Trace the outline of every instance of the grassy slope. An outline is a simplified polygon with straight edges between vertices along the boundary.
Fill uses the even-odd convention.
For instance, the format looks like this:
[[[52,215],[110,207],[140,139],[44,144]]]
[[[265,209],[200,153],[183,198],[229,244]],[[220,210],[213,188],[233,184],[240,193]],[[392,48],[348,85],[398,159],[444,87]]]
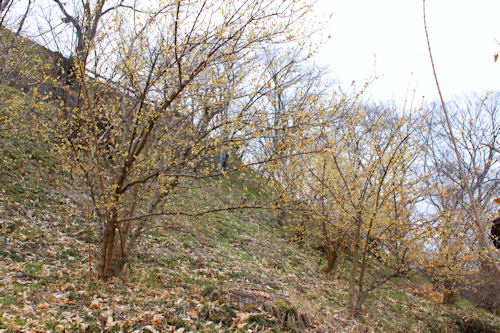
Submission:
[[[500,328],[499,318],[475,308],[462,299],[455,307],[441,306],[404,290],[422,283],[416,280],[398,279],[372,294],[366,304],[366,314],[360,322],[349,319],[344,307],[347,296],[346,274],[328,275],[322,272],[323,264],[320,254],[290,242],[286,230],[276,224],[274,214],[266,211],[230,211],[194,219],[174,218],[163,221],[143,238],[137,255],[128,265],[127,279],[103,283],[95,279],[89,280],[89,252],[93,258],[93,272],[98,249],[95,234],[90,232],[86,221],[77,208],[79,191],[65,175],[58,172],[57,163],[45,145],[2,131],[0,135],[0,330],[82,330],[99,331],[105,328],[109,331],[133,330],[188,331],[246,331],[249,327],[257,331],[311,330],[322,331],[436,331],[464,331],[467,323],[493,331]],[[224,204],[228,196],[246,198],[258,196],[257,188],[262,186],[255,177],[247,176],[243,181],[231,180],[236,189],[228,193],[228,183],[201,182],[184,184],[184,205],[195,207],[207,202]],[[4,98],[11,98],[11,94],[0,94]]]

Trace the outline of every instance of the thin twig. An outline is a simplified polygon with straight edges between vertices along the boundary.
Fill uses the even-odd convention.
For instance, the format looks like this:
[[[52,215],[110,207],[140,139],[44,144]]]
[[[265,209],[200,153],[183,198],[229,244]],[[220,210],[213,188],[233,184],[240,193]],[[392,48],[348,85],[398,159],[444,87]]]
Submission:
[[[306,208],[286,207],[282,207],[278,208],[265,205],[242,205],[240,206],[233,206],[218,208],[211,209],[204,211],[196,212],[174,211],[166,211],[155,213],[151,213],[143,215],[133,217],[129,217],[117,220],[116,224],[117,223],[122,223],[128,221],[146,219],[151,217],[166,216],[180,216],[197,217],[205,215],[219,212],[224,211],[229,211],[243,209],[260,209],[275,210],[273,209],[296,211],[312,211]]]

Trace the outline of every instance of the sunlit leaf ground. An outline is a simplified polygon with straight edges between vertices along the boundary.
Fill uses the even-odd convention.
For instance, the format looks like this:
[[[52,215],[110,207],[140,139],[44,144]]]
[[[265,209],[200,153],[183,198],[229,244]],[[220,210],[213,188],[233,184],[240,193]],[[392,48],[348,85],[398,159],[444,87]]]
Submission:
[[[276,222],[276,217],[271,211],[255,210],[231,211],[193,219],[175,217],[162,220],[143,237],[136,256],[128,263],[125,277],[105,283],[97,279],[98,234],[82,211],[83,191],[68,175],[61,172],[46,146],[3,132],[0,138],[0,331],[89,331],[93,332],[134,331],[216,332],[225,331],[255,332],[259,331],[392,332],[494,332],[500,330],[500,317],[477,308],[461,298],[456,306],[444,306],[418,292],[427,282],[418,277],[400,278],[373,293],[367,301],[364,316],[358,321],[349,318],[345,310],[347,283],[345,272],[323,273],[324,261],[320,253],[291,241],[290,233]],[[185,184],[186,194],[179,199],[187,209],[202,206],[208,202],[223,205],[228,198],[255,198],[258,194],[255,176],[247,176],[241,180],[226,180],[236,185],[229,196],[220,183],[196,182]]]
[[[2,137],[0,163],[0,326],[3,331],[174,331],[178,332],[199,331],[346,331],[425,332],[466,331],[467,325],[481,328],[477,332],[493,332],[500,327],[499,317],[478,309],[461,299],[455,307],[442,306],[413,292],[424,283],[421,279],[399,279],[372,294],[366,305],[366,313],[360,321],[349,319],[344,307],[347,296],[345,273],[326,274],[320,254],[290,241],[288,232],[277,224],[272,211],[231,211],[196,220],[176,218],[163,221],[143,238],[137,254],[128,264],[126,277],[103,283],[96,278],[97,236],[79,210],[78,202],[81,195],[66,175],[59,173],[51,157],[42,145]],[[193,189],[192,200],[202,200],[206,197],[223,202],[227,193],[214,193],[212,183],[189,184]],[[248,185],[234,192],[235,196],[248,196],[253,180],[248,179]]]

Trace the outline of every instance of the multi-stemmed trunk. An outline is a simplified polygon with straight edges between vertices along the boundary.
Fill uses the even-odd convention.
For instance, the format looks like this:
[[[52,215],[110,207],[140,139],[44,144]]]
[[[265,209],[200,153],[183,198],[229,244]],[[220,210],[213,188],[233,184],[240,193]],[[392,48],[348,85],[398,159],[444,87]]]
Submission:
[[[143,228],[134,229],[135,234],[130,237],[133,224],[132,220],[118,221],[118,210],[113,208],[106,222],[101,249],[100,276],[103,280],[107,280],[113,277],[119,276],[122,272],[133,248],[136,240]],[[139,187],[134,187],[130,196],[131,207],[127,212],[128,216],[134,216],[136,212],[139,189]]]
[[[100,277],[104,280],[108,280],[113,277],[119,276],[122,272],[128,259],[131,246],[127,240],[128,234],[128,230],[120,230],[115,223],[114,227],[109,221],[104,234],[101,250],[100,269]]]
[[[446,280],[443,284],[443,289],[442,294],[443,292],[443,304],[454,304],[456,301],[456,293],[454,289],[454,284],[451,280]]]
[[[358,269],[359,249],[360,245],[361,227],[361,220],[356,221],[356,229],[353,240],[352,260],[350,280],[349,283],[349,299],[347,307],[348,311],[355,317],[359,316],[360,307],[359,300],[355,303],[356,295],[356,277]]]
[[[114,276],[117,276],[122,269],[125,263],[125,252],[122,245],[120,247],[120,238],[125,235],[119,235],[119,230],[117,222],[117,213],[115,210],[107,220],[104,232],[101,250],[100,269],[100,276],[103,280],[107,280]]]

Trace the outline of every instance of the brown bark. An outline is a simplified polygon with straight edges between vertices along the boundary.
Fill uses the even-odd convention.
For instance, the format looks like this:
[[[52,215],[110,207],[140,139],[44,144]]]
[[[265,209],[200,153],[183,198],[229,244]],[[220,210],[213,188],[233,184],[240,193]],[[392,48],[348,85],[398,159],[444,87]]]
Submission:
[[[453,289],[453,283],[449,281],[445,281],[443,284],[443,290],[442,288],[443,298],[443,302],[441,303],[451,305],[449,304],[454,304],[456,300],[456,293]]]
[[[115,244],[116,252],[114,256],[114,277],[122,274],[126,263],[131,252],[131,243],[129,240],[129,236],[133,221],[127,221],[118,224],[118,233],[119,237],[115,239]],[[128,212],[128,216],[134,216],[136,212],[137,206],[137,201],[139,190],[139,186],[135,186],[132,191],[130,200],[131,204],[130,210]]]
[[[443,304],[454,304],[456,300],[456,294],[454,291],[445,289],[444,291],[443,289]]]
[[[101,251],[100,268],[100,277],[105,280],[111,276],[109,265],[109,263],[114,244],[114,235],[115,231],[114,227],[110,226],[110,221],[107,221],[103,239]]]
[[[118,245],[120,237],[117,221],[118,213],[116,208],[114,208],[108,218],[101,250],[101,258],[100,277],[104,280],[108,280],[112,277],[117,275],[122,269],[124,264],[125,264],[123,255],[125,254],[120,251],[121,246]]]
[[[354,318],[359,318],[362,312],[362,307],[368,295],[368,291],[363,291],[359,293],[359,294],[356,301],[356,304],[352,313]]]
[[[101,254],[100,276],[104,281],[108,280],[113,277],[120,275],[125,265],[127,258],[128,251],[126,247],[122,248],[120,240],[120,231],[115,227],[106,229],[104,240],[102,245]]]
[[[364,246],[362,250],[362,257],[359,277],[358,280],[358,294],[356,304],[354,308],[353,315],[357,319],[360,315],[362,310],[362,306],[368,294],[368,290],[364,290],[364,279],[366,270],[369,251],[370,236],[371,234],[373,220],[372,218],[369,225]]]
[[[361,228],[362,224],[360,219],[357,219],[356,224],[356,230],[353,241],[352,262],[351,268],[351,272],[349,284],[349,299],[348,303],[347,308],[350,313],[354,315],[356,314],[355,300],[356,292],[356,277],[358,269],[359,250],[360,244],[359,245],[360,240]]]
[[[327,245],[326,249],[327,263],[327,267],[326,272],[331,272],[335,270],[337,262],[338,254],[337,250],[334,246],[330,245]]]

